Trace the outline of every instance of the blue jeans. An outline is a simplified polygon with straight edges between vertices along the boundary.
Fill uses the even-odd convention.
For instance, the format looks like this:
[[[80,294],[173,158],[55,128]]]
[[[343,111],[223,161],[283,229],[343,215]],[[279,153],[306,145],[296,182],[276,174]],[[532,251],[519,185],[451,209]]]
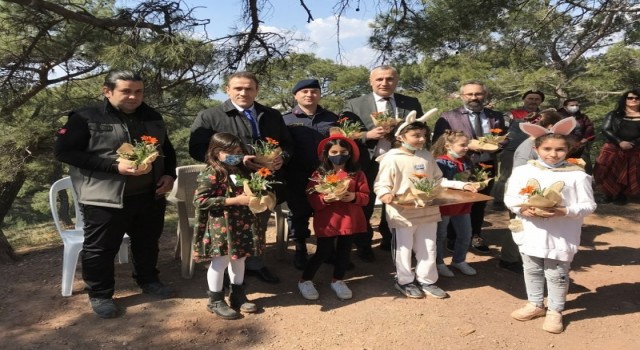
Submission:
[[[448,216],[442,216],[441,220],[438,224],[437,231],[437,251],[436,264],[444,264],[443,260],[445,245],[447,237],[447,227],[450,221],[456,233],[456,235],[452,263],[458,263],[466,261],[466,255],[471,242],[472,231],[470,215],[468,214],[462,214],[464,215]]]
[[[551,259],[541,258],[531,256],[521,253],[523,263],[524,277],[528,301],[540,307],[544,307],[544,291],[545,281],[547,282],[548,298],[548,309],[559,312],[563,311],[569,286],[570,280],[569,276],[570,262]]]

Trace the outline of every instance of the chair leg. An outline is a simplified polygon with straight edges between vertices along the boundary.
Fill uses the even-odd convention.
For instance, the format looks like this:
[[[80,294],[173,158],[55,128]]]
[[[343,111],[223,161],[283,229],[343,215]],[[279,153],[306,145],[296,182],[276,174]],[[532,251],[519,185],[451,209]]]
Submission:
[[[183,232],[178,226],[178,232],[180,244],[180,249],[181,269],[182,277],[186,279],[191,279],[194,274],[194,264],[192,256],[192,247],[191,243],[193,234],[192,230],[184,230],[188,232]]]
[[[275,207],[276,231],[277,260],[283,260],[287,249],[288,242],[288,238],[286,237],[285,220],[285,216],[280,205]]]
[[[62,270],[62,279],[61,290],[62,296],[72,296],[72,290],[75,274],[77,264],[80,252],[82,248],[82,244],[71,246],[66,244],[64,248]]]

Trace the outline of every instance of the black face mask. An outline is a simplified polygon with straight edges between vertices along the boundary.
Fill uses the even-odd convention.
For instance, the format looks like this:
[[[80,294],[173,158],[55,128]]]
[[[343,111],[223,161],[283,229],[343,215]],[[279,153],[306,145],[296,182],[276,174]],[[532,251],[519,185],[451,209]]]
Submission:
[[[346,163],[350,157],[350,155],[336,155],[332,156],[328,156],[328,159],[335,165],[342,165]]]

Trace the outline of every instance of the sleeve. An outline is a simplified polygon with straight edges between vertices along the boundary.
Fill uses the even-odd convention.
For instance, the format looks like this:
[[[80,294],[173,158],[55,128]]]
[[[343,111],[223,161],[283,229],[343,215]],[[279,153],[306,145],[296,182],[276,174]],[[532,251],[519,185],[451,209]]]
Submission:
[[[77,113],[73,112],[69,115],[67,123],[62,128],[58,130],[56,140],[54,146],[54,156],[59,161],[73,166],[78,168],[111,173],[118,173],[116,160],[111,158],[106,158],[98,156],[86,151],[91,137],[87,121]]]
[[[621,140],[615,135],[613,128],[613,112],[609,112],[604,118],[602,126],[602,131],[604,135],[607,139],[608,141],[617,145],[619,144]]]
[[[520,209],[519,205],[523,203],[523,198],[519,195],[520,189],[526,186],[526,183],[529,178],[529,176],[524,175],[527,171],[528,166],[524,167],[521,167],[514,169],[512,174],[507,181],[505,189],[504,202],[508,209],[514,213],[519,215]]]
[[[279,127],[280,132],[280,136],[278,140],[280,144],[281,149],[288,155],[283,158],[286,164],[289,160],[294,151],[294,142],[288,127],[287,126],[284,121],[284,119],[280,113],[276,111],[279,118],[280,128]]]
[[[466,185],[470,182],[466,182],[454,180],[450,180],[446,178],[442,178],[441,185],[442,187],[447,188],[455,189],[459,190],[463,190]]]
[[[355,197],[354,204],[361,206],[366,206],[369,202],[370,190],[366,180],[365,174],[361,171],[358,171],[355,179],[356,181]]]
[[[576,198],[577,199],[575,203],[570,203],[566,205],[567,213],[567,217],[584,217],[594,212],[597,206],[595,202],[593,194],[592,177],[586,174],[580,173],[580,178],[576,180],[573,191]]]
[[[531,143],[526,140],[521,143],[515,151],[514,154],[513,164],[512,168],[515,168],[519,166],[525,165],[531,159],[530,157],[532,149]]]
[[[379,198],[386,194],[391,194],[395,195],[393,192],[394,185],[398,170],[393,161],[390,158],[392,157],[386,157],[381,161],[378,174],[374,182],[374,192],[378,198]]]
[[[176,173],[177,159],[175,150],[169,138],[169,134],[165,134],[165,141],[162,146],[162,148],[164,159],[164,175],[172,176],[175,180],[177,177]]]
[[[214,117],[206,110],[199,112],[191,127],[189,142],[189,154],[194,159],[201,162],[205,162],[205,157],[208,147],[210,139],[217,131],[212,129],[208,121],[210,119]]]
[[[194,199],[194,205],[197,209],[204,210],[219,210],[224,208],[226,197],[227,199],[226,193],[222,193],[220,184],[212,173],[211,169],[209,168],[199,174],[197,178],[198,185],[195,192]]]

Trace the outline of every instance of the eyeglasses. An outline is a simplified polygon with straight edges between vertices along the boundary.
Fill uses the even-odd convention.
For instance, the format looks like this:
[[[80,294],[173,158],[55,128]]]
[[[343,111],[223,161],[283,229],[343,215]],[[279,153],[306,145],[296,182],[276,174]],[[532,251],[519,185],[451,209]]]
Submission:
[[[485,95],[485,93],[465,93],[467,94],[462,94],[462,96],[469,97],[481,97]]]
[[[626,100],[633,100],[640,101],[640,97],[636,96],[628,96],[627,95]]]

